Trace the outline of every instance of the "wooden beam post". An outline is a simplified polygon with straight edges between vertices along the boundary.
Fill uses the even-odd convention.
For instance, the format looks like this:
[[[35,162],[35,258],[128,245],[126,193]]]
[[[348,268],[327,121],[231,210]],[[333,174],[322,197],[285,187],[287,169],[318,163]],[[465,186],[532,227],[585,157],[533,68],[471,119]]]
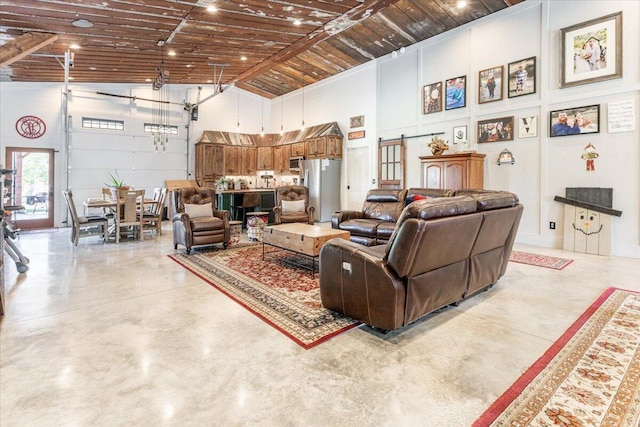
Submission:
[[[57,40],[58,36],[56,34],[46,33],[27,33],[9,42],[0,47],[0,66],[5,66],[17,61],[51,43]]]

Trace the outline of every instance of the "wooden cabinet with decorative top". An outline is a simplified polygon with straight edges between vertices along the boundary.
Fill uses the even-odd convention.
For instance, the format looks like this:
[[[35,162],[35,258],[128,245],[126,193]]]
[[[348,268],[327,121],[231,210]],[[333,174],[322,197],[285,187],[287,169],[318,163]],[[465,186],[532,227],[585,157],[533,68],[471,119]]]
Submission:
[[[331,159],[338,158],[342,158],[342,148],[343,138],[336,136],[327,136],[326,145],[326,156]]]
[[[241,147],[241,175],[251,175],[256,174],[257,170],[257,147]]]
[[[257,150],[258,163],[257,166],[258,170],[273,170],[274,166],[273,159],[273,147],[258,147]]]
[[[299,143],[294,143],[290,144],[291,146],[291,156],[296,157],[306,156],[305,147],[305,143],[303,142],[297,142]]]
[[[289,160],[291,156],[291,144],[273,146],[273,157],[274,169],[275,173],[283,174],[284,173],[289,174]]]
[[[460,154],[449,154],[438,156],[424,156],[420,157],[421,164],[422,186],[426,188],[449,189],[483,189],[484,165],[484,161],[485,155],[476,153],[462,153]]]

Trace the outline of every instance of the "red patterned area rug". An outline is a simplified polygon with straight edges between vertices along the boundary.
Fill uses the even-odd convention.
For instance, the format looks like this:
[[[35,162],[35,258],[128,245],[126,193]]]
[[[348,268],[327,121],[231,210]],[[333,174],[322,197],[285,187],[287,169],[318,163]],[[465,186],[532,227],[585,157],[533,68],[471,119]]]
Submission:
[[[168,255],[173,259],[246,308],[306,349],[311,348],[340,333],[359,325],[357,321],[322,307],[317,276],[313,277],[310,270],[291,267],[280,262],[288,255],[269,255],[266,261],[262,261],[262,244],[249,244],[224,249],[218,248],[203,252],[192,251],[191,255],[181,254]]]
[[[637,427],[640,420],[640,293],[610,287],[552,346],[535,364],[531,367],[475,422],[473,426],[530,426],[541,427],[560,426],[564,427],[605,426]]]
[[[509,261],[526,264],[543,267],[554,269],[561,270],[573,262],[573,260],[529,253],[526,252],[512,251]]]

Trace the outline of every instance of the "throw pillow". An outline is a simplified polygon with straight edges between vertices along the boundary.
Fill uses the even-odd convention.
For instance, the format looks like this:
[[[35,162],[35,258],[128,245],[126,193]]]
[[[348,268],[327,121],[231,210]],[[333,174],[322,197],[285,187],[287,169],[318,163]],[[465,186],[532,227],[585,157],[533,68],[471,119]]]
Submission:
[[[284,200],[280,203],[282,203],[282,212],[285,213],[296,213],[305,212],[305,200],[287,201]]]
[[[415,195],[414,196],[414,201],[429,199],[431,197],[424,196],[417,194]]]
[[[185,211],[189,216],[190,218],[207,217],[213,217],[212,207],[212,203],[207,203],[205,204],[185,204]]]

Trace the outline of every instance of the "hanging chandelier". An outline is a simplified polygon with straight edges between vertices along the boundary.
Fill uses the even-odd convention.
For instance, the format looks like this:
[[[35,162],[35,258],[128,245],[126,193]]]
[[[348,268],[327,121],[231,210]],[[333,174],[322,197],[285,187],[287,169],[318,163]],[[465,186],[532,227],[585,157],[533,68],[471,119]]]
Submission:
[[[170,102],[169,79],[169,71],[165,69],[164,58],[164,41],[159,41],[157,45],[161,47],[162,57],[160,66],[156,68],[157,74],[156,78],[152,84],[153,92],[153,107],[152,116],[154,125],[152,133],[155,150],[158,151],[161,147],[164,152],[169,144],[170,124],[170,113],[169,108]]]

